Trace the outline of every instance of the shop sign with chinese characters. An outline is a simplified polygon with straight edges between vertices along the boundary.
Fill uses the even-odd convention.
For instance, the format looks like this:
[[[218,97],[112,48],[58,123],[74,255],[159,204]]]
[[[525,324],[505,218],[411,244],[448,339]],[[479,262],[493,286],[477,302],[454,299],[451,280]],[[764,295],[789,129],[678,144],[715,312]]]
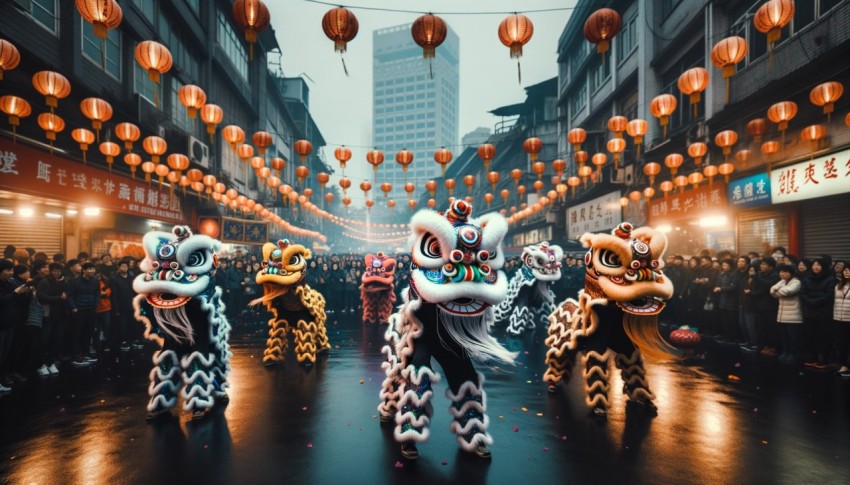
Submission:
[[[756,207],[771,204],[771,188],[770,179],[766,172],[731,181],[728,187],[728,199],[731,204],[738,207],[745,208]]]
[[[567,209],[568,232],[568,239],[577,239],[586,232],[598,232],[613,228],[622,222],[621,206],[619,201],[621,196],[620,192],[616,191],[584,203],[573,206]]]
[[[771,186],[772,202],[776,204],[801,200],[809,199],[850,192],[850,149],[786,167],[774,169],[771,174]]]
[[[724,210],[727,204],[725,183],[715,182],[695,189],[651,200],[649,204],[649,217],[651,225],[660,223],[658,222],[700,216],[718,210]]]
[[[112,173],[31,148],[21,143],[15,144],[6,139],[0,139],[0,189],[89,206],[168,222],[183,223],[184,219],[179,198],[170,196],[167,188],[160,188],[157,182],[149,184],[141,180],[133,180],[117,173]]]

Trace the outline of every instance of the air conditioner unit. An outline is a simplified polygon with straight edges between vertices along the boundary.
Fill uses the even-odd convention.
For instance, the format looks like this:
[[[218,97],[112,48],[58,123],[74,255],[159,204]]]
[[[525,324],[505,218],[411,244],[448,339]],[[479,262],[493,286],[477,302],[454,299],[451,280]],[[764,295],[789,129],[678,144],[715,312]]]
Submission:
[[[209,168],[209,146],[192,136],[188,136],[188,141],[187,154],[191,162],[199,165],[205,168]]]
[[[611,182],[617,184],[623,184],[629,186],[633,184],[634,180],[634,165],[627,165],[629,166],[622,167],[615,171],[612,171],[612,178]]]

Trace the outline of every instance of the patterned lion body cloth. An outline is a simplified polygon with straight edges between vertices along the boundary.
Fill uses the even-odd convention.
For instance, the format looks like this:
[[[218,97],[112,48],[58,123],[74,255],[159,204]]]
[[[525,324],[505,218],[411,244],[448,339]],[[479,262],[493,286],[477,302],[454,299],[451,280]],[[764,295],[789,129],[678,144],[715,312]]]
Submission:
[[[160,344],[160,350],[153,355],[154,367],[150,374],[148,417],[152,418],[166,413],[177,404],[178,395],[184,399],[183,409],[193,413],[194,418],[203,417],[214,405],[216,400],[227,401],[228,378],[231,354],[228,342],[231,327],[225,317],[220,288],[215,286],[214,275],[219,264],[216,253],[220,250],[221,242],[204,235],[193,235],[188,226],[175,226],[171,233],[155,231],[145,234],[143,241],[146,256],[140,264],[141,273],[133,282],[134,289],[138,294],[133,301],[136,319],[146,326],[145,337]]]
[[[647,227],[634,229],[630,223],[622,223],[609,234],[584,234],[580,240],[589,249],[585,257],[586,269],[585,288],[579,292],[578,300],[567,298],[549,317],[550,323],[546,344],[550,347],[546,356],[547,369],[543,378],[553,393],[558,382],[567,382],[577,353],[582,352],[587,396],[586,403],[597,416],[605,416],[610,405],[608,398],[610,356],[614,356],[616,366],[621,370],[625,393],[630,403],[655,413],[654,396],[649,388],[643,363],[643,357],[658,361],[676,359],[681,353],[659,335],[657,316],[673,293],[673,284],[662,272],[667,240],[663,233]]]
[[[561,278],[561,271],[563,251],[558,245],[550,245],[547,241],[542,243],[525,247],[522,254],[523,265],[511,280],[508,286],[507,297],[495,310],[495,316],[497,323],[509,319],[509,324],[506,330],[509,334],[520,335],[525,331],[535,329],[538,322],[545,326],[548,322],[548,318],[555,308],[555,296],[551,289],[552,285]]]
[[[403,293],[404,301],[399,311],[391,316],[385,336],[388,343],[383,349],[386,359],[382,366],[387,374],[380,393],[381,403],[378,408],[382,422],[395,422],[394,438],[402,444],[402,455],[409,460],[419,456],[415,444],[428,439],[433,393],[432,385],[441,380],[431,367],[432,356],[439,363],[448,380],[449,388],[446,393],[452,403],[449,410],[453,418],[451,427],[462,449],[487,459],[492,439],[487,430],[489,425],[483,375],[475,371],[471,358],[500,361],[511,365],[515,356],[504,348],[488,332],[494,320],[493,306],[505,299],[507,287],[506,277],[500,269],[504,261],[501,244],[508,225],[502,215],[491,213],[476,219],[471,217],[472,206],[463,201],[455,201],[445,214],[424,210],[414,215],[410,224],[412,232],[409,242],[413,261],[409,286]]]
[[[287,240],[278,240],[277,243],[266,243],[263,247],[263,268],[256,274],[256,282],[263,286],[264,295],[250,302],[250,306],[263,303],[272,316],[269,322],[269,336],[263,358],[263,363],[268,366],[283,362],[288,346],[288,334],[293,333],[296,358],[299,363],[315,363],[318,354],[330,349],[325,326],[326,318],[324,296],[306,284],[306,261],[312,257],[311,252],[302,245],[292,244]]]
[[[395,259],[387,256],[381,251],[375,255],[367,254],[365,258],[365,270],[361,279],[362,283],[360,287],[363,306],[363,323],[385,323],[389,319],[396,301],[394,282],[394,276],[397,263]]]

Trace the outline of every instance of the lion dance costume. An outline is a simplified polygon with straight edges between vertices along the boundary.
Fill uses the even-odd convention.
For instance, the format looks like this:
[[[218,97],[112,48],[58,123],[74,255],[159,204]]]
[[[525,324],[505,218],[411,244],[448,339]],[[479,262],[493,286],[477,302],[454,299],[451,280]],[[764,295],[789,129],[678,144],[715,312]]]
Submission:
[[[432,409],[433,385],[441,379],[431,368],[432,356],[440,364],[450,384],[445,394],[452,401],[449,410],[453,418],[450,428],[462,449],[484,458],[490,458],[488,447],[493,441],[488,431],[487,403],[483,375],[475,371],[470,357],[482,360],[493,359],[512,364],[515,356],[500,345],[488,332],[494,321],[492,306],[505,299],[507,287],[506,277],[500,269],[504,261],[500,244],[508,228],[505,219],[495,212],[476,219],[471,217],[472,207],[464,201],[455,201],[445,215],[425,209],[414,215],[410,224],[412,232],[410,239],[412,258],[410,284],[404,293],[403,306],[391,318],[385,335],[388,345],[383,348],[387,360],[381,365],[387,373],[380,393],[381,403],[378,408],[383,423],[395,419],[394,438],[402,444],[402,455],[408,459],[418,458],[416,443],[427,440]]]
[[[256,283],[263,285],[263,296],[250,302],[250,306],[263,303],[272,315],[268,323],[270,328],[263,360],[265,365],[270,366],[284,361],[288,345],[288,334],[293,332],[296,358],[299,363],[315,363],[318,354],[330,349],[325,326],[326,317],[324,296],[305,283],[306,275],[306,260],[311,259],[311,252],[302,245],[292,244],[286,239],[264,244],[262,268],[256,276]],[[296,322],[294,328],[290,322]]]
[[[396,265],[396,260],[387,256],[382,252],[378,252],[377,255],[367,254],[365,258],[366,267],[361,279],[362,283],[360,287],[363,306],[363,323],[385,323],[392,313],[396,300],[394,288],[394,277]]]
[[[509,334],[520,335],[525,331],[536,328],[536,323],[540,322],[545,326],[548,322],[548,317],[555,309],[555,296],[551,289],[551,285],[560,279],[563,254],[563,250],[558,245],[550,245],[547,241],[542,243],[525,247],[522,254],[523,265],[508,284],[507,298],[495,308],[495,317],[497,322],[509,319],[509,325],[506,330]]]
[[[140,264],[141,274],[134,279],[133,286],[138,295],[134,299],[135,317],[146,326],[145,337],[160,344],[160,350],[153,355],[154,367],[150,374],[148,418],[152,419],[168,412],[178,403],[178,390],[184,402],[183,409],[193,413],[193,418],[201,418],[212,408],[217,399],[226,403],[231,354],[228,343],[230,326],[225,317],[220,288],[215,286],[214,274],[219,264],[216,253],[220,250],[221,242],[204,235],[194,235],[187,226],[177,225],[171,233],[155,231],[147,233],[142,240],[146,256]]]
[[[581,238],[583,245],[589,249],[585,256],[586,270],[585,289],[579,292],[578,301],[568,297],[552,314],[546,344],[550,347],[546,356],[547,369],[543,377],[552,392],[559,381],[567,382],[577,351],[583,352],[583,365],[587,396],[586,402],[596,416],[607,416],[609,379],[609,358],[613,354],[616,367],[620,369],[628,404],[638,405],[651,412],[655,412],[654,395],[649,388],[643,363],[643,356],[652,360],[669,360],[678,356],[678,351],[664,340],[658,332],[657,316],[673,293],[672,282],[662,274],[663,256],[668,242],[664,234],[647,227],[634,229],[630,223],[622,223],[609,234],[584,234]]]

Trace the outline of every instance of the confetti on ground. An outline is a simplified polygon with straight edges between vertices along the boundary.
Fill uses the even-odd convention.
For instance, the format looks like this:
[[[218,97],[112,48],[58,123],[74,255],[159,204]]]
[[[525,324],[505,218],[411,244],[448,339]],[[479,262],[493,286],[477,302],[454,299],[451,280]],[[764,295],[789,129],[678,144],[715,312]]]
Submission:
[[[209,445],[207,444],[205,444],[204,447],[204,449],[208,449]]]
[[[531,380],[527,380],[528,385],[529,384],[532,384],[532,381]]]
[[[307,411],[308,407],[307,406],[303,406],[305,407],[302,407],[302,411]]]
[[[564,434],[561,438],[561,440],[565,441],[567,440],[567,436],[565,435]]]
[[[543,450],[544,452],[548,452],[549,450],[549,448],[548,447],[544,447]]]
[[[739,368],[741,367],[741,364],[739,363],[735,363],[734,367]]]
[[[817,414],[817,410],[812,410],[812,414]]]
[[[736,375],[731,374],[727,376],[728,380],[735,382],[742,380]]]
[[[308,443],[307,446],[307,448],[312,449],[310,448],[314,448],[313,447],[312,443]]]
[[[523,407],[521,408],[523,412],[527,412],[529,410],[525,407]]]
[[[760,412],[759,411],[759,408],[755,407],[757,408],[753,408],[753,412],[756,413]]]
[[[514,426],[513,429],[514,432],[518,432],[519,431],[519,427],[518,426]]]
[[[499,414],[498,419],[503,419],[501,420],[505,419],[504,416],[500,415]]]
[[[396,461],[394,466],[396,467],[394,468],[403,468],[404,466],[404,464],[400,461]]]
[[[365,380],[364,379],[360,379],[359,382],[359,384],[364,384],[365,382]]]
[[[449,463],[445,460],[443,460],[442,462],[441,460],[441,465],[446,465]]]
[[[542,412],[538,412],[537,414],[536,412],[536,416],[541,417],[543,416],[543,413]]]
[[[100,399],[100,403],[102,404],[106,402],[106,401],[102,399],[101,401]]]
[[[766,445],[767,443],[768,445],[768,441],[766,440],[762,440],[761,443]]]

